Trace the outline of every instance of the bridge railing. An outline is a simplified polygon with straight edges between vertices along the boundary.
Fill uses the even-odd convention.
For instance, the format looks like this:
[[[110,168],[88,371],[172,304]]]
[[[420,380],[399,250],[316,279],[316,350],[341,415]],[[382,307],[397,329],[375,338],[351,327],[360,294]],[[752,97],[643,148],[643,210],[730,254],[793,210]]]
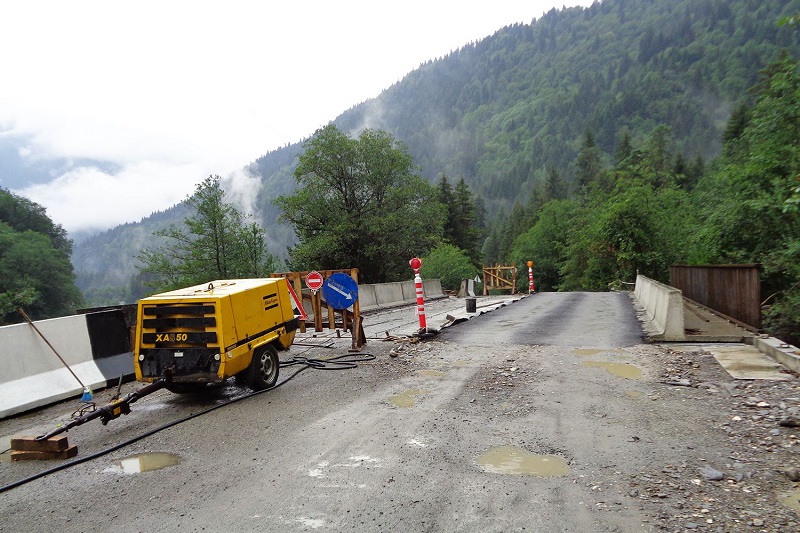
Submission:
[[[674,265],[670,267],[670,285],[681,290],[684,297],[710,308],[751,328],[761,328],[761,313],[760,264],[741,264],[739,265]]]

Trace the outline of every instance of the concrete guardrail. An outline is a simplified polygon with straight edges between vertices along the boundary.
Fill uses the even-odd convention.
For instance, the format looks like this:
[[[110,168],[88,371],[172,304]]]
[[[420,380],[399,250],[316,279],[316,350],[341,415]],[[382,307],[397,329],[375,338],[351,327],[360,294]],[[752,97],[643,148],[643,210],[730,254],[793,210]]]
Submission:
[[[684,321],[683,296],[680,290],[641,275],[637,275],[634,293],[638,301],[644,308],[657,330],[651,337],[653,340],[668,341],[686,341]]]
[[[379,284],[371,284],[359,285],[359,294],[360,310],[365,311],[402,305],[416,302],[416,289],[413,281]],[[440,298],[445,296],[439,279],[432,279],[430,280],[423,280],[423,291],[426,299]],[[375,295],[374,300],[368,300],[363,297],[372,291]]]
[[[3,369],[0,379],[0,419],[65,399],[82,396],[83,390],[78,381],[59,359],[59,355],[82,383],[93,390],[116,384],[121,374],[125,380],[131,380],[133,373],[133,363],[128,330],[120,311],[104,311],[104,312],[70,316],[34,322],[36,326],[52,347],[48,345],[29,323],[24,323],[0,327],[0,365]]]
[[[760,351],[768,355],[787,368],[795,372],[800,373],[800,348],[784,342],[777,338],[766,336],[762,336],[748,340]]]

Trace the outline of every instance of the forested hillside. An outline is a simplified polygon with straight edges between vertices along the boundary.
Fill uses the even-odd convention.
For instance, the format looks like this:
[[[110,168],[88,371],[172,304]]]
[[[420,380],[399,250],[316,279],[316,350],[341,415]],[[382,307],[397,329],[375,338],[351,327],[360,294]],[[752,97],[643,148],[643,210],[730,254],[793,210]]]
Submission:
[[[443,175],[464,180],[487,208],[487,220],[510,221],[515,230],[498,236],[499,221],[488,234],[487,259],[502,259],[509,254],[516,236],[530,227],[534,219],[522,220],[523,211],[544,204],[547,186],[563,189],[562,196],[578,194],[581,177],[589,175],[580,154],[594,156],[597,168],[613,166],[618,160],[615,154],[623,139],[638,150],[660,138],[671,155],[693,169],[695,181],[720,151],[731,111],[756,100],[751,89],[759,79],[759,73],[779,57],[782,49],[799,56],[798,36],[791,26],[777,27],[780,17],[800,12],[800,1],[752,0],[605,0],[587,8],[554,9],[538,20],[501,29],[494,35],[424,64],[373,99],[347,110],[334,121],[341,130],[357,132],[366,127],[383,129],[406,143],[423,177],[434,183]],[[74,261],[82,289],[93,295],[138,296],[125,285],[136,271],[132,262],[143,242],[159,225],[155,218],[179,221],[181,215],[165,212],[143,224],[128,224],[75,246]],[[263,178],[258,201],[273,253],[284,258],[285,247],[292,242],[291,228],[274,224],[279,213],[272,199],[292,190],[295,184],[292,174],[301,147],[292,145],[268,153],[247,168]],[[518,211],[508,218],[516,202]]]
[[[72,266],[69,259],[72,245],[62,227],[53,223],[42,206],[0,188],[0,326],[24,320],[17,308],[22,308],[32,319],[42,319],[72,314],[82,303],[82,297],[76,285]]]
[[[798,39],[789,27],[776,28],[779,17],[796,12],[800,4],[786,1],[708,0],[659,1],[651,0],[607,0],[587,8],[553,10],[534,23],[505,28],[494,35],[417,69],[378,97],[344,113],[336,122],[343,128],[380,127],[404,140],[429,179],[441,174],[464,177],[471,188],[485,199],[491,213],[530,192],[546,176],[546,168],[553,165],[571,182],[576,157],[586,131],[591,131],[599,148],[608,160],[625,131],[636,141],[645,139],[657,126],[668,126],[679,153],[689,160],[698,155],[708,159],[719,153],[723,128],[733,107],[745,100],[760,71],[784,49],[798,50]]]

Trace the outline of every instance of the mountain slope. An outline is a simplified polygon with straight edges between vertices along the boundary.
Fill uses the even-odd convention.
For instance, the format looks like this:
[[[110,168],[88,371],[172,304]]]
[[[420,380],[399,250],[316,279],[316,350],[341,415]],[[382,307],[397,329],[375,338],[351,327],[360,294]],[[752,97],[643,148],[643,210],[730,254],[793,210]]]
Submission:
[[[425,64],[373,100],[344,113],[335,121],[345,128],[379,127],[406,141],[425,175],[432,179],[442,173],[462,177],[493,206],[506,205],[544,178],[544,165],[552,165],[569,172],[585,130],[591,130],[601,149],[610,154],[626,129],[636,139],[646,137],[658,124],[670,126],[679,151],[689,160],[698,154],[708,159],[719,152],[722,129],[734,104],[748,97],[746,90],[756,82],[759,72],[785,48],[797,53],[799,41],[789,28],[777,28],[778,17],[800,10],[798,2],[760,1],[755,9],[749,1],[691,0],[665,2],[638,0],[606,0],[591,7],[552,11],[533,24],[508,27],[445,58]]]
[[[586,131],[590,131],[608,158],[625,131],[636,141],[646,138],[657,125],[670,126],[676,151],[688,160],[698,155],[708,159],[719,153],[721,135],[732,108],[749,97],[746,89],[755,83],[761,70],[784,51],[800,56],[798,37],[789,27],[777,28],[776,21],[782,16],[800,12],[800,0],[672,0],[606,0],[589,8],[554,9],[533,23],[510,26],[442,58],[424,64],[375,98],[345,111],[333,121],[343,130],[357,132],[366,127],[384,129],[407,144],[423,176],[435,182],[443,174],[463,179],[484,200],[490,214],[525,198],[543,181],[548,167],[555,167],[571,182],[574,172],[572,166]],[[73,259],[80,286],[92,298],[107,286],[124,287],[135,271],[133,259],[158,224],[149,219],[140,224],[129,224],[75,245]],[[292,239],[291,229],[274,223],[278,214],[271,199],[294,188],[292,173],[301,145],[292,145],[268,153],[247,167],[262,179],[257,201],[273,254],[281,256]],[[157,218],[180,222],[184,215],[171,209]]]

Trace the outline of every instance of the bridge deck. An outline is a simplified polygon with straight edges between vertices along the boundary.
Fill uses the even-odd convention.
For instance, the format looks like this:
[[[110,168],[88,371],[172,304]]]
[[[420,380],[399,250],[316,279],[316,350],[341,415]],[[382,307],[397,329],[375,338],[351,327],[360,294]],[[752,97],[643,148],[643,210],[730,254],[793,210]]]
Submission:
[[[717,314],[713,313],[707,308],[684,298],[684,323],[687,341],[692,342],[745,342],[745,339],[755,337],[754,333]]]

